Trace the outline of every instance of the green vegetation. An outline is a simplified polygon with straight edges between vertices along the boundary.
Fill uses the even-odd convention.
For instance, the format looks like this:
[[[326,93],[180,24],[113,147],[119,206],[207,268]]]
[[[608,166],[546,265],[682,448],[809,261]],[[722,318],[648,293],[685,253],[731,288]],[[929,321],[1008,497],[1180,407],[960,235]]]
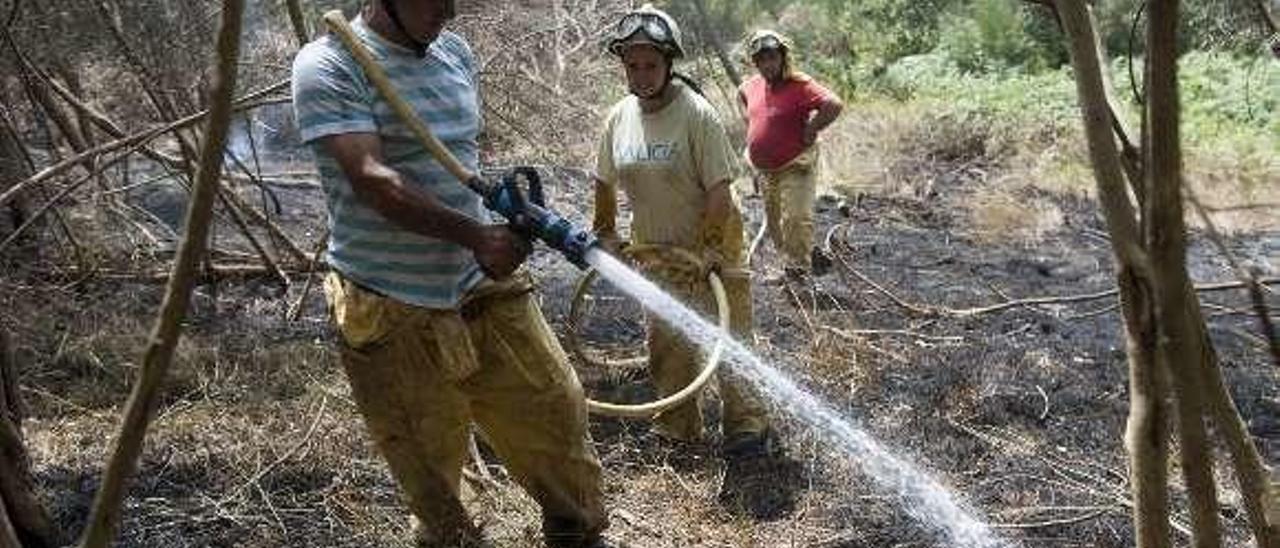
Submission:
[[[799,45],[801,65],[841,93],[858,114],[893,119],[896,124],[929,124],[925,129],[904,128],[897,133],[915,141],[904,147],[882,146],[876,150],[914,153],[954,150],[977,151],[988,165],[1037,164],[1020,175],[1043,187],[1046,179],[1069,189],[1092,188],[1079,132],[1079,111],[1065,43],[1052,12],[1043,6],[1010,0],[871,0],[854,3],[832,0],[758,0],[735,2],[724,1],[710,3],[732,31],[769,25],[791,35]],[[1187,172],[1194,185],[1222,185],[1228,200],[1270,199],[1280,175],[1280,64],[1266,50],[1266,32],[1254,0],[1212,0],[1183,4],[1181,79]],[[1100,36],[1111,61],[1111,82],[1131,127],[1140,128],[1139,107],[1143,54],[1142,33],[1141,0],[1106,0],[1095,3]],[[891,166],[905,159],[885,158],[874,161]],[[748,21],[741,14],[758,14]]]

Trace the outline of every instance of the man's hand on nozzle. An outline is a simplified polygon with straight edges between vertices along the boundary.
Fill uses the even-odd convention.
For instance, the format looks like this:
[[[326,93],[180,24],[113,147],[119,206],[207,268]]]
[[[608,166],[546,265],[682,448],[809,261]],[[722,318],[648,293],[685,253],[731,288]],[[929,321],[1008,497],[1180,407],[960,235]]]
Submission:
[[[469,247],[484,273],[490,278],[496,280],[508,277],[523,263],[532,250],[532,244],[528,239],[512,231],[505,225],[486,225],[476,230]]]

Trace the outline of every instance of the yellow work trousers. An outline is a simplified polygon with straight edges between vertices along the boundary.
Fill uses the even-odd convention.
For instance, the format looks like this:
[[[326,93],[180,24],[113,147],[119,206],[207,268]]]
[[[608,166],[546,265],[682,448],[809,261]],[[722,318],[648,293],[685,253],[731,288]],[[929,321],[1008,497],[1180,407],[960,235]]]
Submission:
[[[532,286],[525,275],[503,282],[486,282],[473,291],[459,309],[439,310],[409,306],[366,290],[337,274],[331,274],[325,285],[336,326],[343,335],[342,360],[357,406],[373,439],[422,527],[423,544],[449,546],[475,534],[459,498],[461,469],[465,463],[470,424],[474,421],[513,477],[542,507],[544,533],[550,546],[577,547],[592,541],[608,525],[602,502],[600,465],[589,440],[583,389],[531,294]]]
[[[808,270],[811,266],[810,250],[813,245],[814,231],[813,211],[815,202],[818,151],[816,147],[811,147],[787,165],[777,170],[759,170],[765,201],[765,209],[768,226],[768,234],[772,243],[786,258],[787,266],[798,267]]]
[[[651,374],[660,393],[665,396],[684,388],[695,378],[705,364],[704,353],[687,341],[687,337],[662,322],[650,316],[648,335]],[[741,218],[735,210],[724,228],[721,255],[729,265],[739,265],[735,268],[723,268],[720,274],[726,293],[730,315],[730,328],[734,337],[745,344],[750,344],[752,339],[753,312],[749,273],[742,267],[744,256]],[[729,366],[722,365],[717,377],[723,408],[722,429],[725,439],[739,434],[758,433],[767,428],[767,417],[764,407],[745,381],[731,372]],[[663,269],[659,266],[646,272],[651,279],[672,293],[675,298],[711,318],[716,317],[714,296],[704,276]],[[660,414],[656,419],[658,430],[664,435],[687,441],[702,439],[703,423],[699,402],[694,399]]]

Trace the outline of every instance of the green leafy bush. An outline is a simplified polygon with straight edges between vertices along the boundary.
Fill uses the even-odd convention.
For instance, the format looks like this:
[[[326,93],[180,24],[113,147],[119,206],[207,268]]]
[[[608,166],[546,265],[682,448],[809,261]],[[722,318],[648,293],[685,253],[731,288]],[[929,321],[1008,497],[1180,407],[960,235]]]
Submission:
[[[1047,55],[1028,32],[1030,18],[1021,4],[1004,0],[976,0],[959,13],[947,16],[943,19],[939,48],[953,59],[961,69],[970,72],[986,72],[1015,69],[1033,72],[1045,68]]]

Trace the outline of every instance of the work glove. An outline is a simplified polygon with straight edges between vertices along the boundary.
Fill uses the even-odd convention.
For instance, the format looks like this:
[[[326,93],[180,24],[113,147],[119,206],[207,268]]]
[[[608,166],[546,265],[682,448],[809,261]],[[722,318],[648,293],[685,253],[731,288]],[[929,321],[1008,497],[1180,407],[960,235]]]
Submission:
[[[699,231],[699,239],[698,252],[703,262],[703,274],[714,272],[719,274],[725,266],[724,239],[724,223],[708,220],[704,220]]]
[[[600,247],[612,255],[618,256],[629,246],[630,242],[623,239],[618,235],[616,231],[610,230],[605,231],[596,231],[595,235],[599,242]]]
[[[592,226],[592,230],[602,241],[611,236],[617,241],[616,221],[617,213],[617,191],[614,185],[597,180],[594,185],[594,196]]]
[[[701,257],[704,265],[703,272],[704,276],[710,273],[722,274],[726,262],[723,255],[718,249],[711,248],[704,249]]]

